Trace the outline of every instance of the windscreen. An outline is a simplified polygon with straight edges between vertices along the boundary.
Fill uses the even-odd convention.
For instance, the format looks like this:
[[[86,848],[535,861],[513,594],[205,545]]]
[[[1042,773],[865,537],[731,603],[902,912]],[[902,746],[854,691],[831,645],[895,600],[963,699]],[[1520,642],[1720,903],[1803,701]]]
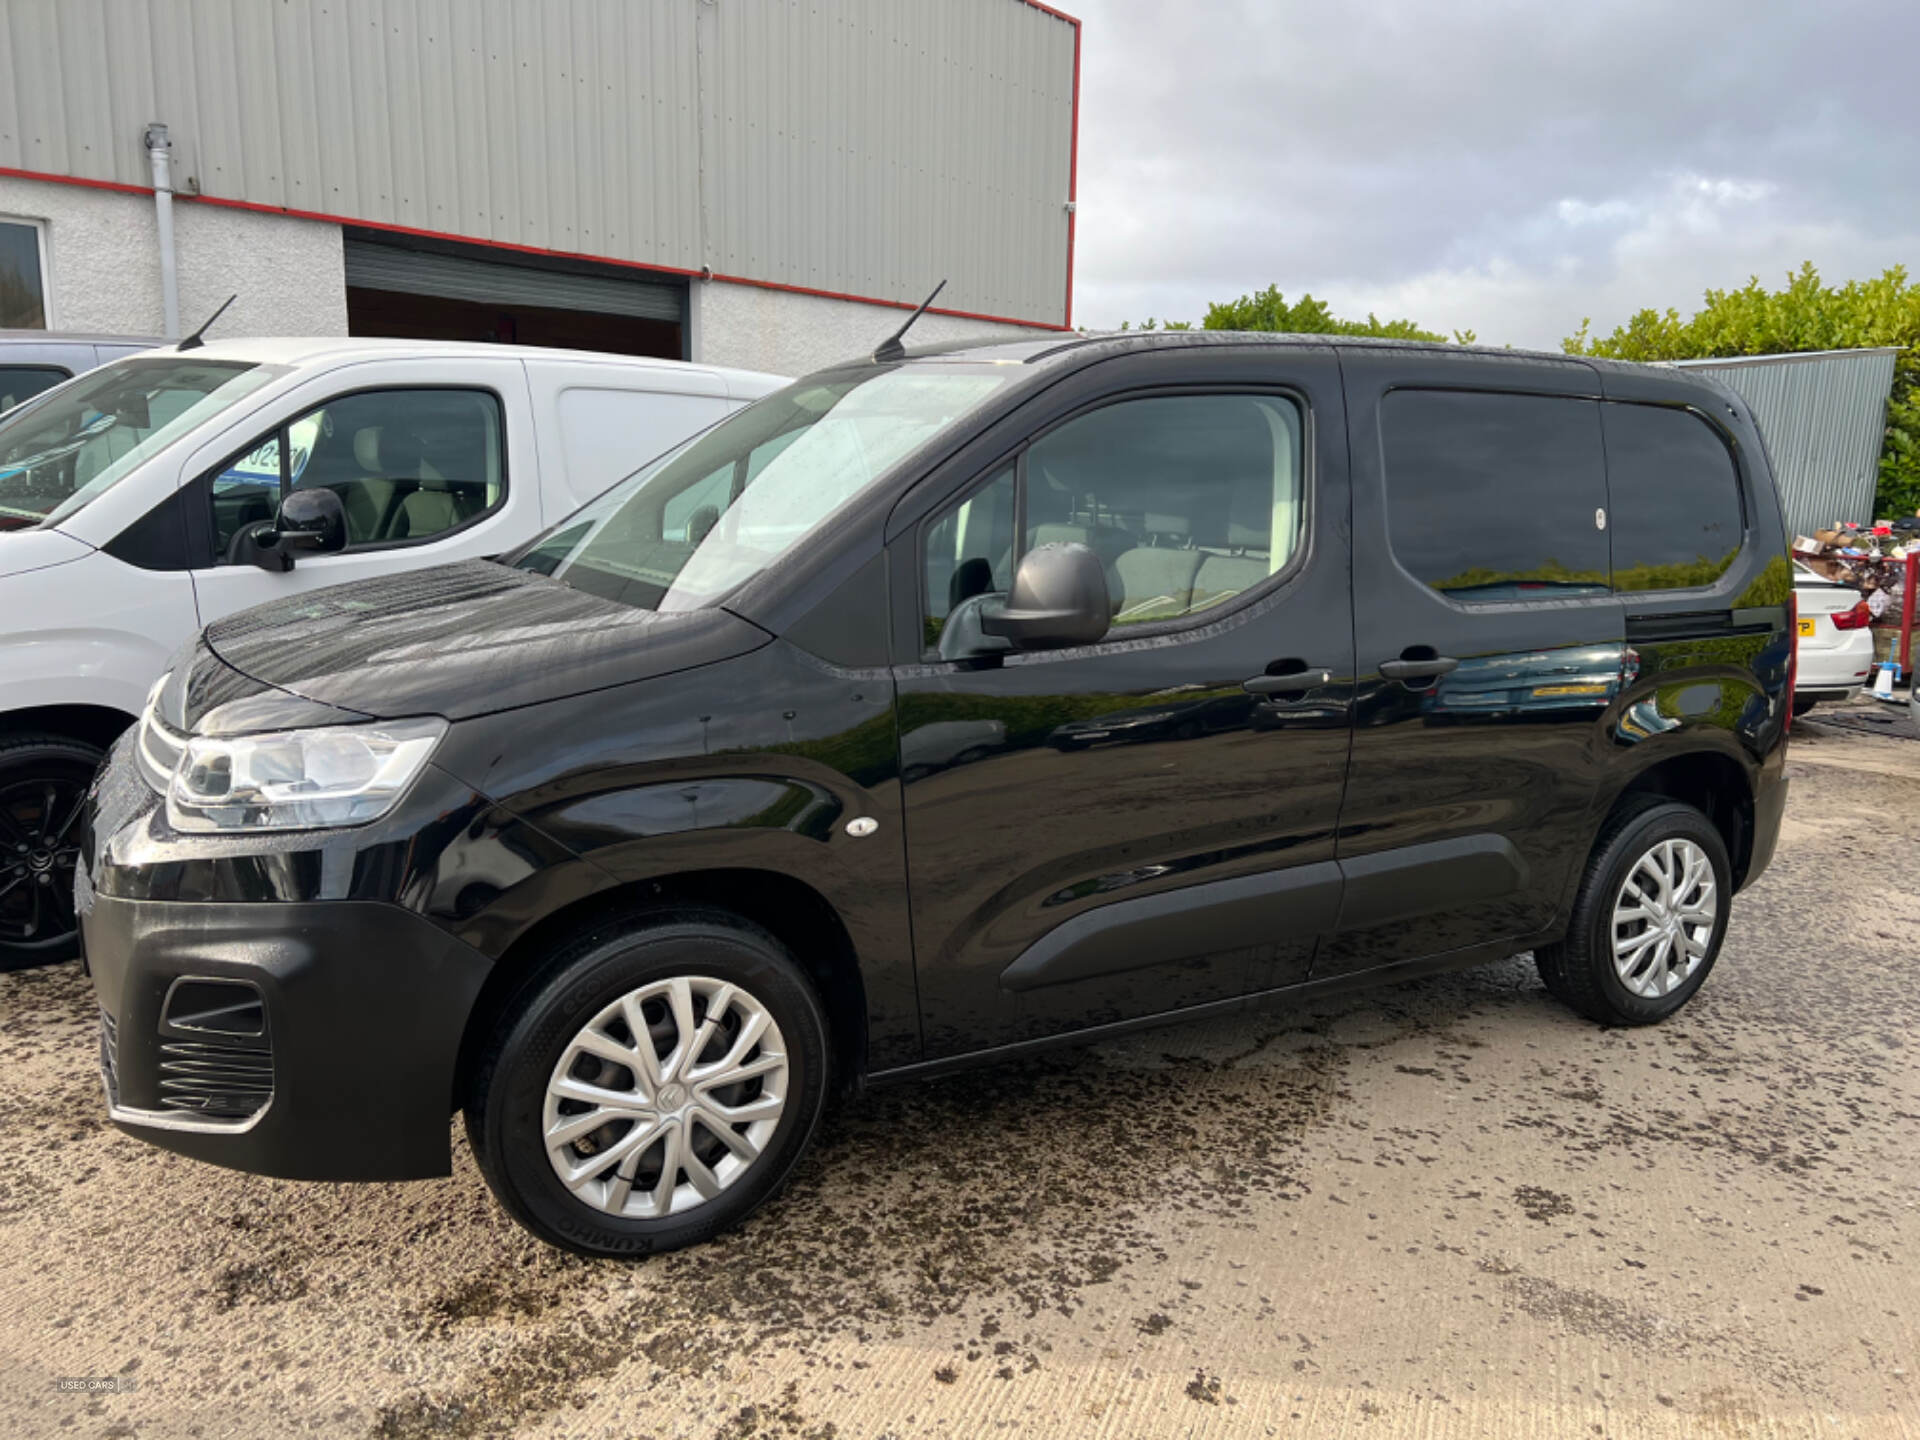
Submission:
[[[710,605],[793,549],[889,470],[949,428],[1012,378],[1011,366],[918,363],[843,371],[802,380],[748,407],[622,482],[532,543],[512,562],[597,595],[641,608],[674,611]]]
[[[281,372],[275,367],[179,356],[130,359],[110,364],[49,391],[0,418],[0,530],[56,525],[117,483],[149,457]]]

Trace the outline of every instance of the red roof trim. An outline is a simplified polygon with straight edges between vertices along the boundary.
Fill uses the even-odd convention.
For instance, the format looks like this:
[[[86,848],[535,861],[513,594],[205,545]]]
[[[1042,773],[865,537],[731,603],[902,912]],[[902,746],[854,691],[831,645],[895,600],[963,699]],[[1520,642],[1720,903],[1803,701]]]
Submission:
[[[709,278],[720,282],[905,310],[917,309],[917,301],[880,298],[746,277],[473,237],[459,234],[222,197],[176,195],[183,201],[380,231],[388,233],[436,239],[519,253],[583,260],[647,272],[691,278]],[[152,187],[0,167],[0,176],[92,188],[137,195],[152,195]],[[1071,326],[934,306],[929,313],[1048,331],[1065,331]],[[1071,302],[1069,277],[1068,315]],[[1069,230],[1071,253],[1071,216]]]

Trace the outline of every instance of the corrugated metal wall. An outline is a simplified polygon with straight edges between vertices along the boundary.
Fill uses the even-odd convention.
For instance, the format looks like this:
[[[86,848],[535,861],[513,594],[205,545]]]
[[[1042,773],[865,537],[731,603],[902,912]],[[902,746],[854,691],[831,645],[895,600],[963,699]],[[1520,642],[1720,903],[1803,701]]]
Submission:
[[[1734,390],[1750,407],[1775,467],[1790,530],[1803,535],[1838,521],[1871,522],[1877,478],[1877,462],[1884,443],[1887,406],[1897,350],[1862,350],[1740,359],[1680,362],[1684,367],[1710,373]]]
[[[702,12],[717,47],[708,92],[709,232],[714,269],[809,287],[918,300],[943,276],[942,307],[1061,321],[1064,314],[1074,35],[1070,26],[1025,4],[989,0],[841,0],[815,7],[721,2]]]
[[[150,179],[140,136],[149,120],[167,122],[177,145],[176,173],[193,176],[204,195],[443,234],[881,299],[917,301],[944,275],[943,308],[1059,325],[1065,319],[1075,28],[1023,0],[121,0],[0,0],[0,168],[144,186]]]

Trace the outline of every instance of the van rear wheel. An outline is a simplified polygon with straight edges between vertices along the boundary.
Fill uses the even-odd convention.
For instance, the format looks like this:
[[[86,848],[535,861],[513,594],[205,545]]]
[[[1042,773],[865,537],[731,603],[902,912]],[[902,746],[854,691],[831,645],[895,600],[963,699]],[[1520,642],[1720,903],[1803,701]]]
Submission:
[[[74,887],[86,793],[103,756],[97,747],[50,735],[27,734],[0,738],[0,971],[67,960],[78,952]]]
[[[1601,1023],[1624,1025],[1654,1024],[1676,1012],[1700,989],[1715,962],[1727,928],[1733,886],[1725,842],[1708,817],[1689,805],[1652,799],[1613,818],[1596,843],[1575,901],[1566,938],[1536,951],[1536,964],[1549,991],[1577,1011]]]
[[[828,1030],[824,1010],[810,983],[774,937],[726,912],[686,909],[656,912],[612,930],[598,929],[558,951],[502,1018],[477,1067],[465,1112],[469,1138],[488,1185],[512,1217],[548,1243],[586,1255],[635,1257],[700,1242],[740,1221],[779,1188],[811,1139],[827,1096]]]

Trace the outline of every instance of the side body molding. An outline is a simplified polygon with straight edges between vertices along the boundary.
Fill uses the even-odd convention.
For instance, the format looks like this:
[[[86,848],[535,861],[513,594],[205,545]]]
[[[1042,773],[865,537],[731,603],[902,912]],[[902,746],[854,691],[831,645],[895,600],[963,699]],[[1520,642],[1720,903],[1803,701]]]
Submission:
[[[1133,970],[1203,954],[1269,945],[1278,936],[1314,936],[1330,932],[1337,918],[1343,881],[1336,861],[1323,861],[1279,871],[1214,881],[1116,902],[1076,915],[1040,937],[1001,973],[1002,988],[1018,992]]]
[[[1001,973],[1001,988],[1016,993],[1131,971],[1195,956],[1269,945],[1279,938],[1325,937],[1334,933],[1345,916],[1365,916],[1368,924],[1388,923],[1450,908],[1468,900],[1494,899],[1523,890],[1527,882],[1528,864],[1507,838],[1481,833],[1344,860],[1323,861],[1282,870],[1198,884],[1108,904],[1070,918],[1040,937]]]
[[[1447,838],[1338,861],[1346,883],[1341,909],[1343,924],[1351,917],[1371,926],[1395,922],[1521,892],[1528,886],[1529,866],[1507,837],[1485,833]]]

